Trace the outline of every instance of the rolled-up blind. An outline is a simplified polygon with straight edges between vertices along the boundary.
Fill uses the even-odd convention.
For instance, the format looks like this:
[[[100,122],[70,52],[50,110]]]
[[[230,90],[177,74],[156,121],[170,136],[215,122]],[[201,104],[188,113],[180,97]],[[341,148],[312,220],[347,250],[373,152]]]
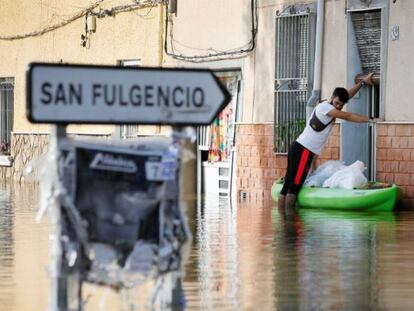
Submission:
[[[358,50],[359,52],[363,73],[375,72],[378,76],[380,73],[380,63],[381,41],[381,10],[373,10],[375,11],[361,12],[356,12],[352,14],[352,21],[354,28]]]

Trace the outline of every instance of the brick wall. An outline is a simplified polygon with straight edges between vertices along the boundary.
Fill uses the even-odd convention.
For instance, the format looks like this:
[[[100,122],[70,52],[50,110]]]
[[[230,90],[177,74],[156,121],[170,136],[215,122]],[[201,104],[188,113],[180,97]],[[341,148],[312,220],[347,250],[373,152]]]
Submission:
[[[11,141],[11,154],[13,158],[13,163],[11,167],[0,166],[0,180],[14,180],[19,182],[24,181],[24,170],[31,160],[37,159],[41,155],[46,152],[48,144],[48,134],[13,134]]]
[[[237,195],[242,191],[246,192],[250,201],[271,200],[270,192],[273,181],[284,176],[287,168],[287,160],[285,155],[276,155],[273,150],[273,124],[239,124],[236,129],[237,173]],[[323,153],[316,159],[315,164],[317,166],[329,160],[339,160],[339,125],[335,125],[331,135],[326,145]]]
[[[263,200],[270,199],[270,192],[272,181],[282,176],[283,172],[286,167],[286,158],[282,156],[275,157],[273,150],[273,125],[269,124],[245,124],[236,126],[237,178],[237,194],[241,191],[246,191],[248,195],[248,200]]]
[[[0,180],[12,180],[20,182],[25,181],[36,181],[37,171],[36,165],[34,168],[34,172],[26,179],[24,175],[25,169],[30,162],[37,159],[47,151],[49,140],[49,134],[23,134],[13,133],[11,141],[11,155],[13,159],[12,166],[0,166]],[[69,137],[75,137],[78,139],[106,139],[110,136],[106,135],[69,135]]]
[[[377,159],[376,163],[377,167],[377,180],[389,183],[394,183],[400,186],[403,192],[403,208],[414,208],[414,125],[408,124],[377,124]]]

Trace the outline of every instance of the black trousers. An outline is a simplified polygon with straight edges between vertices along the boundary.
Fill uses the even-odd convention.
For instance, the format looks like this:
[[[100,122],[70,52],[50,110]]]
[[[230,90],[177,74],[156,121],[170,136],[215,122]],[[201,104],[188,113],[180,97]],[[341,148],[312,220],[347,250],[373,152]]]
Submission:
[[[285,176],[284,183],[281,193],[282,195],[291,194],[297,194],[302,186],[308,174],[314,155],[311,151],[307,149],[297,142],[295,140],[290,146],[288,153],[288,160],[287,171]]]

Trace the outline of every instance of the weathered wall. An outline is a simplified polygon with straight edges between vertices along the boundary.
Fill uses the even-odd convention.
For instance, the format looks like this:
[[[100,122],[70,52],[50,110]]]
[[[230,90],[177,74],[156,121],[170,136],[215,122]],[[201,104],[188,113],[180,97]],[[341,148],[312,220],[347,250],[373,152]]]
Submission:
[[[325,14],[323,40],[322,65],[321,88],[322,86],[321,98],[329,98],[331,95],[334,88],[338,86],[347,87],[346,82],[346,77],[347,69],[346,65],[347,37],[347,15],[345,15],[345,1],[333,0],[335,1],[325,1]]]
[[[31,160],[38,158],[47,151],[49,135],[45,134],[33,134],[29,135],[23,134],[18,135],[13,135],[11,147],[11,154],[13,154],[13,163],[11,167],[0,167],[0,179],[8,179],[12,178],[18,181],[22,181],[25,179],[24,176],[25,169]]]
[[[162,26],[160,12],[160,7],[156,7],[138,10],[126,13],[121,13],[115,16],[97,19],[96,24],[96,32],[90,35],[90,39],[86,48],[81,46],[81,36],[84,32],[85,26],[85,17],[80,18],[65,26],[37,37],[30,37],[21,40],[7,41],[0,40],[0,77],[15,77],[14,118],[14,131],[21,133],[36,133],[48,131],[48,126],[34,125],[27,122],[25,109],[26,105],[26,86],[25,75],[28,64],[33,61],[116,65],[118,60],[125,59],[141,59],[142,65],[153,66],[160,65],[161,59],[160,31]],[[17,1],[2,1],[0,5],[2,17],[0,21],[0,36],[24,34],[38,30],[65,20],[81,11],[95,1],[85,1],[81,4],[77,1],[56,0],[42,1],[42,3],[19,0]],[[68,129],[73,132],[96,133],[107,133],[113,130],[113,126],[79,126]],[[106,5],[105,3],[92,11],[98,12],[100,8],[109,9],[120,4],[131,4],[131,1],[115,0]]]
[[[22,180],[23,169],[29,161],[43,153],[46,148],[49,126],[29,123],[26,118],[26,70],[30,62],[54,62],[117,65],[118,60],[139,59],[142,66],[158,66],[162,65],[163,11],[163,6],[156,6],[121,13],[96,20],[96,32],[89,34],[89,40],[86,47],[81,47],[81,36],[85,31],[85,17],[83,16],[64,26],[36,37],[29,37],[19,40],[0,40],[0,77],[15,77],[14,102],[14,121],[11,154],[15,159],[12,167],[0,167],[0,174],[2,178],[12,178]],[[40,30],[68,19],[98,1],[85,1],[81,4],[77,1],[50,0],[39,2],[19,1],[1,1],[0,6],[2,17],[0,21],[0,37],[24,34]],[[77,133],[103,135],[108,135],[114,131],[114,126],[71,125],[67,128],[69,133]],[[116,0],[103,2],[97,7],[91,10],[95,13],[102,9],[109,10],[120,5],[132,4],[132,1]],[[159,133],[159,127],[147,127],[142,129],[142,134],[148,134]]]
[[[412,104],[412,92],[414,87],[414,83],[411,76],[414,69],[414,44],[412,32],[414,28],[414,1],[396,1],[396,3],[390,3],[389,24],[389,32],[392,26],[399,26],[399,39],[393,42],[389,34],[387,65],[387,76],[385,112],[386,120],[401,121],[414,121],[414,107]]]
[[[243,82],[242,107],[238,107],[242,112],[242,121],[252,122],[252,110],[254,98],[255,68],[254,54],[229,55],[225,61],[217,61],[218,57],[205,58],[202,63],[198,63],[199,59],[192,59],[191,56],[205,56],[225,52],[239,51],[250,47],[251,34],[251,5],[250,1],[229,0],[225,1],[215,0],[208,1],[198,0],[179,0],[177,14],[170,14],[167,35],[167,48],[169,53],[184,56],[184,61],[165,54],[164,65],[168,66],[201,67],[213,68],[218,70],[229,69],[241,70],[243,74]]]

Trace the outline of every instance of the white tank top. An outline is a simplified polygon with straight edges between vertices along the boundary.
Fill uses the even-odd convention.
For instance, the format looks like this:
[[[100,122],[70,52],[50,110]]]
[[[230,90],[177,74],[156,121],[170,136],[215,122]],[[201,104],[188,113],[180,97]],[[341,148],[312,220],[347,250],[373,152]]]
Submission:
[[[317,132],[311,127],[308,119],[306,126],[304,130],[301,134],[296,141],[309,150],[313,153],[317,155],[321,154],[323,148],[327,141],[333,127],[333,123],[329,124],[323,131]],[[327,124],[334,119],[326,114],[336,108],[327,101],[326,101],[319,104],[315,107],[314,111],[317,117],[322,123]]]

